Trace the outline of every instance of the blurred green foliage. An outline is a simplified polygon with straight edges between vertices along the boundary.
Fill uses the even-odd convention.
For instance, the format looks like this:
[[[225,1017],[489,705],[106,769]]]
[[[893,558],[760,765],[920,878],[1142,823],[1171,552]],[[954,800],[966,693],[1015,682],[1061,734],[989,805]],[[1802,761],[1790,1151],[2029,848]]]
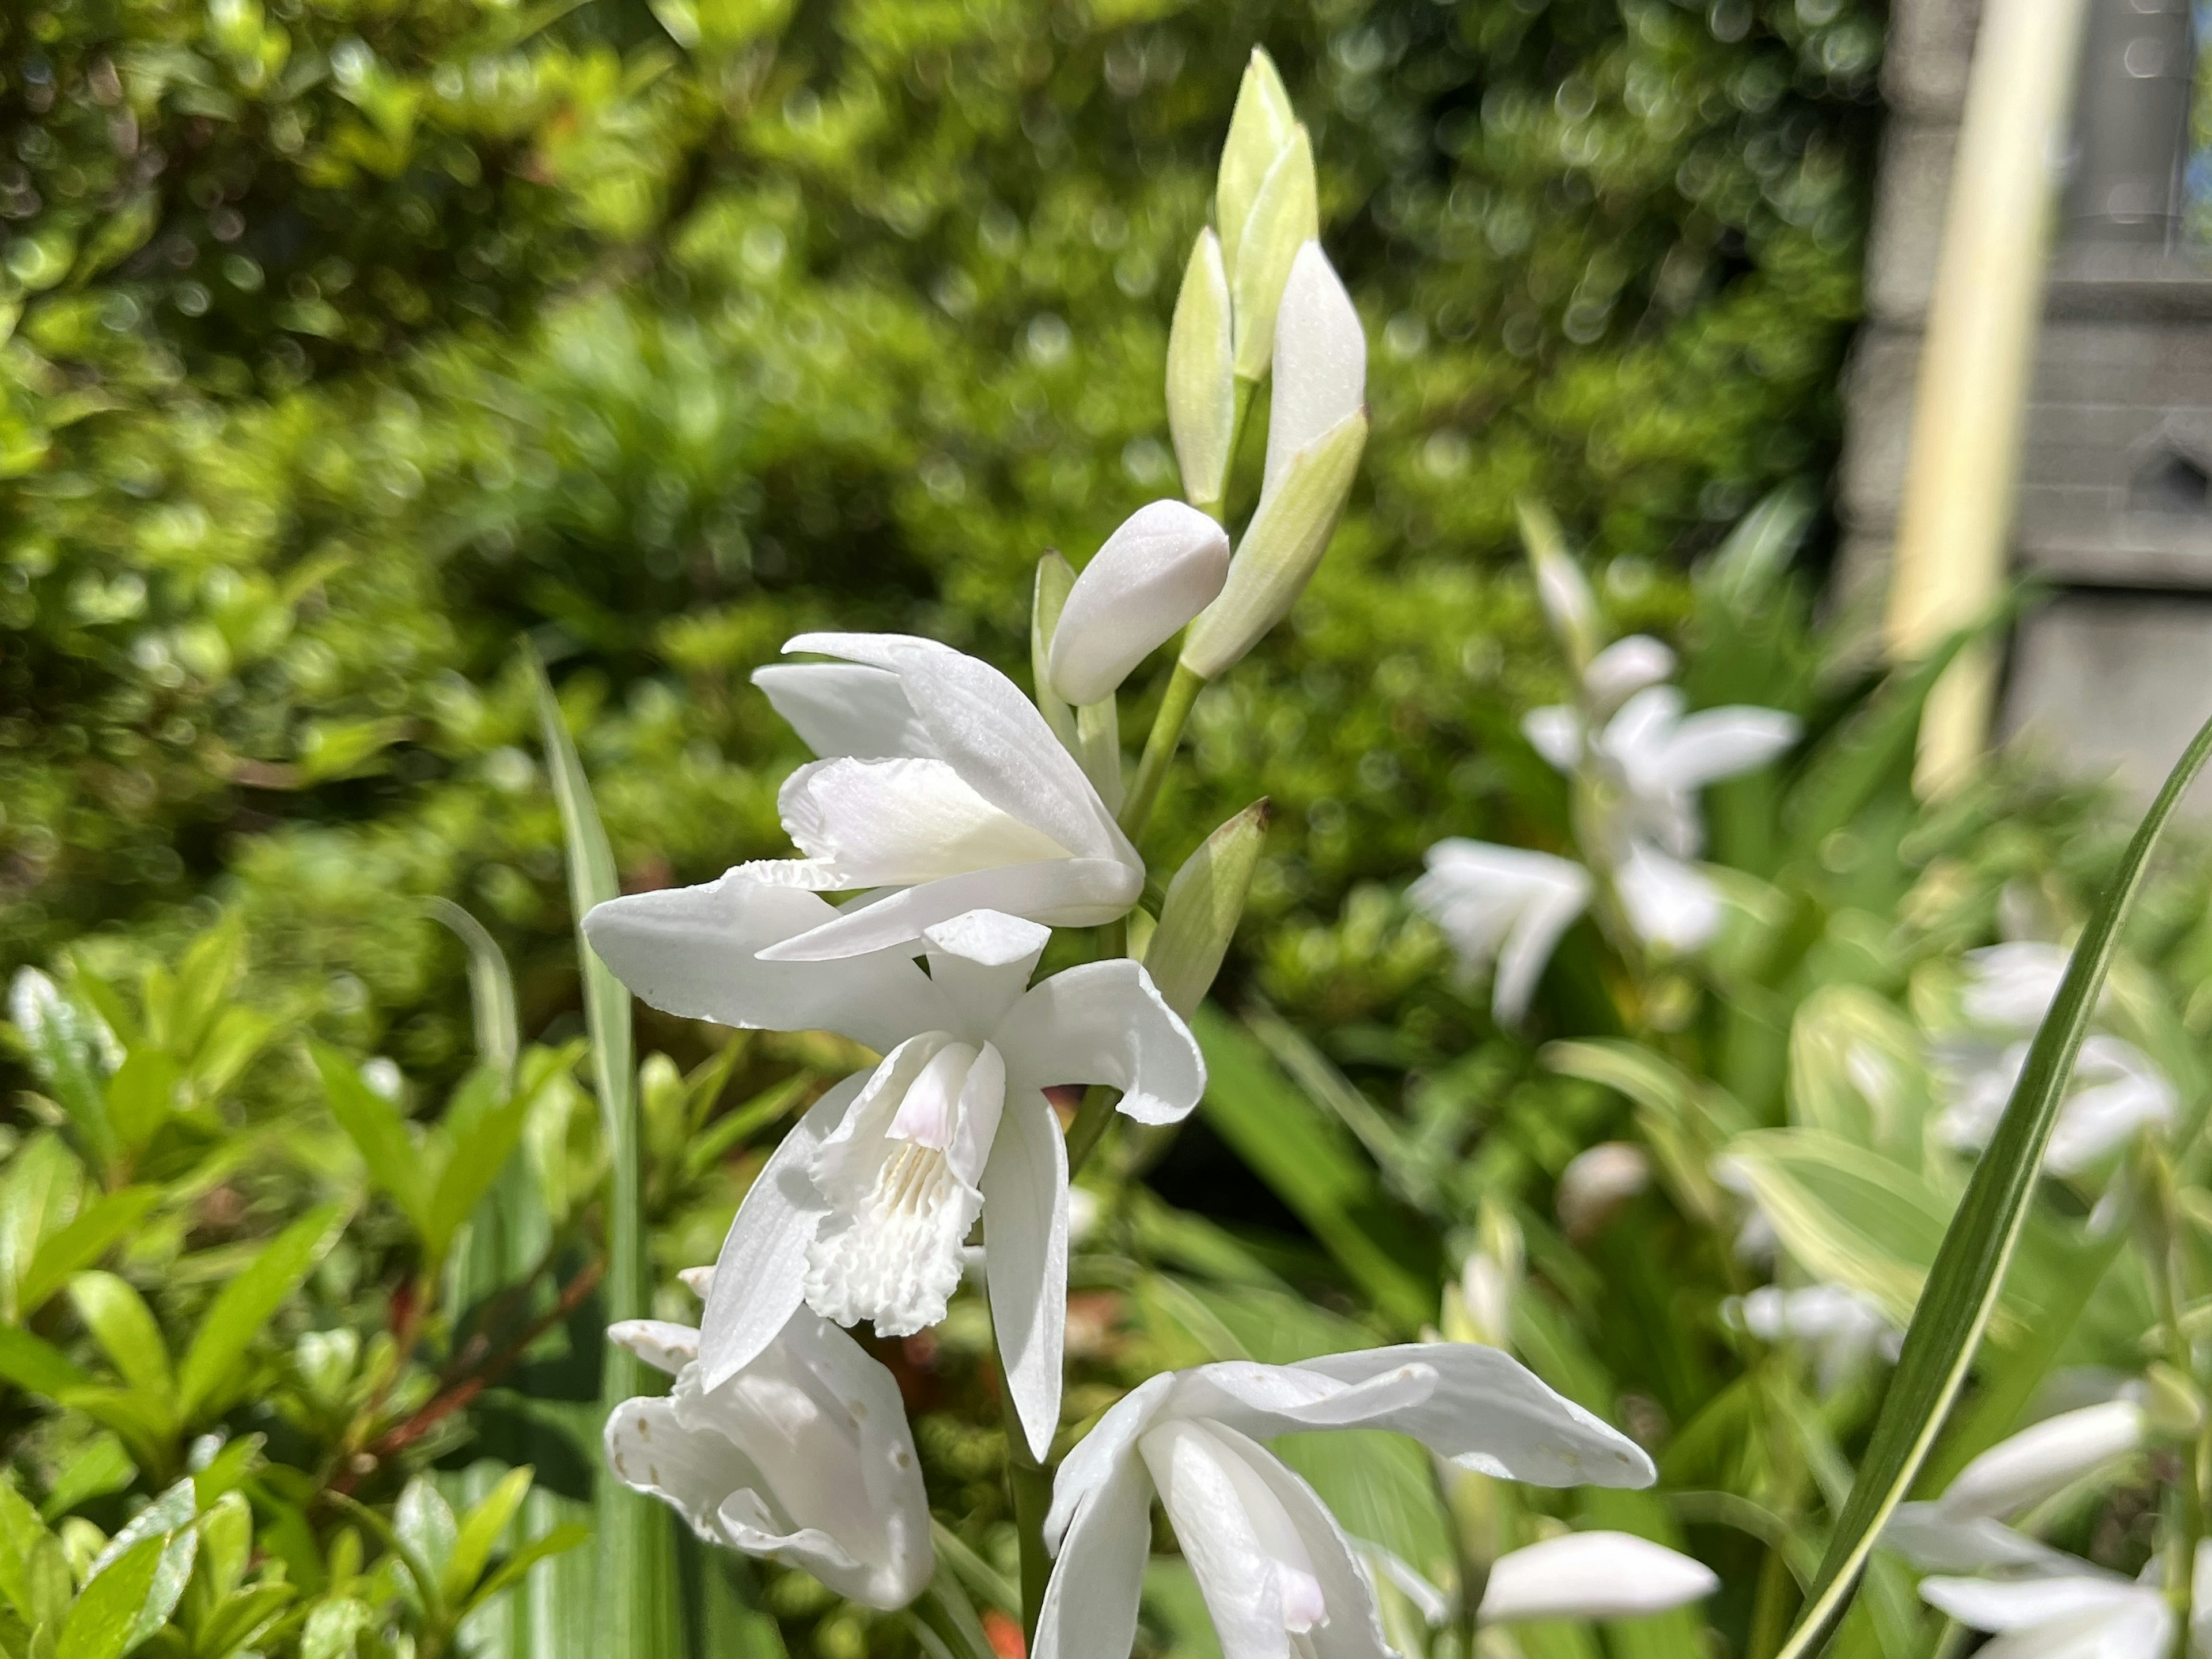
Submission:
[[[1773,480],[1820,471],[1833,440],[1833,374],[1854,313],[1880,26],[1861,0],[1255,3],[674,0],[503,5],[449,0],[34,0],[0,21],[0,966],[189,932],[216,897],[250,926],[256,999],[313,1007],[327,1035],[453,1074],[467,1049],[457,950],[396,896],[444,893],[487,917],[515,956],[526,1008],[574,1006],[553,815],[514,648],[527,635],[554,667],[629,884],[699,878],[778,844],[773,788],[798,752],[744,681],[792,630],[823,621],[927,632],[1011,665],[1020,659],[1022,574],[1047,544],[1084,557],[1129,508],[1175,488],[1157,392],[1175,276],[1206,207],[1220,120],[1251,45],[1274,52],[1317,135],[1326,232],[1376,342],[1370,476],[1296,624],[1198,711],[1196,781],[1169,799],[1157,844],[1173,854],[1263,790],[1280,808],[1253,920],[1331,919],[1354,884],[1407,869],[1434,826],[1500,830],[1501,780],[1480,743],[1550,674],[1510,540],[1513,495],[1537,489],[1595,538],[1628,619],[1663,624],[1681,605],[1673,570]]]

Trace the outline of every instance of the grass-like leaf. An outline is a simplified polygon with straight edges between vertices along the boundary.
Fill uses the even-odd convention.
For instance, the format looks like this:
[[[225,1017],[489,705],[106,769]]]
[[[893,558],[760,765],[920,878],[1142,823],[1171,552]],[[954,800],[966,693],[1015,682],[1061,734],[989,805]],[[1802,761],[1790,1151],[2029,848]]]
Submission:
[[[2039,1029],[2008,1106],[1944,1237],[1912,1319],[1862,1466],[1795,1630],[1776,1659],[1806,1659],[1820,1650],[1840,1620],[1882,1528],[1911,1487],[1962,1387],[2021,1235],[2045,1151],[2085,1033],[2117,949],[2124,921],[2144,878],[2150,854],[2181,799],[2212,753],[2212,721],[2191,743],[2136,830],[2115,877],[2083,930],[2055,1000]]]
[[[560,810],[592,1067],[609,1146],[611,1176],[605,1300],[609,1322],[647,1316],[651,1309],[643,1198],[642,1148],[629,993],[592,951],[581,932],[582,918],[593,906],[619,895],[612,852],[574,745],[543,665],[530,658],[550,776]],[[605,1659],[663,1659],[678,1650],[678,1585],[669,1512],[657,1503],[603,1475],[594,1505],[599,1534],[598,1637],[592,1650]],[[611,1346],[605,1358],[602,1401],[608,1410],[627,1397],[655,1390],[646,1366],[625,1350]]]

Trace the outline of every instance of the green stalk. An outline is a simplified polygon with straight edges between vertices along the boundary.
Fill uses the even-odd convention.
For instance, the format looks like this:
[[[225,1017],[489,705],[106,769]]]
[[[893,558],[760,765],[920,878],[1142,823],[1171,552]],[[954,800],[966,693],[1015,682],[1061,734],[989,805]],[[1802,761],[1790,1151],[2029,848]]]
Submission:
[[[1008,1458],[1007,1473],[1018,1539],[1021,1615],[1025,1644],[1033,1642],[1052,1564],[1043,1542],[1043,1526],[1052,1502],[1053,1474],[1034,1456],[1014,1407],[1003,1356],[999,1361],[999,1390]]]
[[[973,1606],[957,1580],[942,1567],[912,1608],[912,1616],[942,1644],[951,1659],[997,1659]]]
[[[1192,707],[1206,682],[1177,661],[1148,737],[1133,781],[1119,817],[1121,827],[1133,842],[1139,841],[1149,820]]]
[[[595,1087],[599,1097],[611,1162],[606,1271],[601,1289],[609,1322],[647,1316],[652,1310],[632,1016],[629,992],[590,949],[580,931],[584,914],[619,892],[611,849],[580,761],[544,668],[531,658],[548,766],[562,817]],[[597,1628],[592,1651],[601,1659],[670,1659],[679,1651],[681,1594],[670,1514],[663,1505],[602,1473],[594,1496],[598,1538]],[[610,1346],[603,1358],[602,1407],[607,1413],[629,1397],[658,1391],[656,1375],[629,1351]]]

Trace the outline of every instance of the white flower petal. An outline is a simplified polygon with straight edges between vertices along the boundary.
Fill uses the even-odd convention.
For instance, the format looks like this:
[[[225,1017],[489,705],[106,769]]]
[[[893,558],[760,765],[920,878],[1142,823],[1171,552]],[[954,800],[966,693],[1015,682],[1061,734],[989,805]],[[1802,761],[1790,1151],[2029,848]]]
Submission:
[[[1367,349],[1360,320],[1346,290],[1317,241],[1301,246],[1292,263],[1277,315],[1273,366],[1273,380],[1263,488],[1277,479],[1291,456],[1364,407]]]
[[[809,1173],[822,1144],[875,1074],[849,1076],[828,1091],[787,1133],[749,1188],[722,1245],[701,1324],[700,1363],[703,1387],[715,1389],[766,1351],[802,1305],[807,1250],[828,1206]]]
[[[1626,636],[1596,654],[1584,672],[1583,685],[1589,700],[1601,710],[1613,708],[1638,691],[1666,680],[1674,672],[1677,662],[1674,652],[1661,641],[1646,635]]]
[[[2046,1168],[2061,1177],[2081,1173],[2125,1143],[2146,1125],[2170,1126],[2179,1104],[2173,1086],[2154,1061],[2138,1048],[2120,1039],[2100,1034],[2090,1036],[2081,1046],[2069,1092],[2063,1103],[2046,1154]]]
[[[1390,1659],[1392,1651],[1384,1636],[1371,1584],[1350,1540],[1310,1484],[1265,1449],[1248,1443],[1242,1449],[1247,1467],[1268,1487],[1304,1548],[1307,1569],[1317,1585],[1326,1613],[1325,1620],[1304,1634],[1316,1659]]]
[[[1205,1601],[1225,1659],[1290,1659],[1291,1631],[1305,1632],[1327,1613],[1302,1543],[1270,1492],[1237,1455],[1230,1430],[1216,1423],[1169,1418],[1154,1425],[1139,1441],[1139,1449]]]
[[[1711,1595],[1718,1587],[1718,1577],[1703,1564],[1650,1540],[1619,1532],[1570,1533],[1505,1553],[1493,1564],[1477,1617],[1486,1624],[1536,1619],[1601,1620],[1634,1617],[1663,1612]]]
[[[2117,1400],[2055,1415],[2021,1431],[1977,1456],[1955,1478],[1938,1501],[1948,1518],[1998,1517],[2037,1504],[2094,1471],[2142,1449],[2148,1431],[2143,1408],[2130,1400]]]
[[[1135,1459],[1135,1442],[1169,1407],[1180,1379],[1176,1373],[1161,1373],[1149,1378],[1111,1406],[1062,1461],[1055,1478],[1053,1503],[1042,1531],[1047,1551],[1057,1554],[1062,1549],[1062,1538],[1082,1508],[1124,1467]]]
[[[763,880],[781,878],[795,884],[835,890],[909,884],[972,872],[1066,857],[1070,850],[1017,816],[1006,813],[979,795],[949,763],[934,759],[859,760],[839,758],[809,763],[794,770],[780,790],[779,806],[786,832],[807,856],[805,860],[765,860],[750,868]]]
[[[2093,1612],[2109,1613],[2146,1600],[2162,1606],[2161,1595],[2130,1580],[2101,1573],[2082,1563],[2077,1571],[2065,1575],[2002,1580],[1939,1577],[1923,1579],[1920,1587],[1923,1598],[1944,1613],[1978,1630],[2000,1633],[2058,1623]]]
[[[1476,975],[1496,960],[1493,1012],[1501,1024],[1517,1024],[1560,937],[1588,903],[1593,884],[1583,866],[1554,855],[1454,837],[1431,846],[1425,856],[1428,869],[1407,890],[1407,901],[1445,933],[1464,973]]]
[[[1113,860],[1058,859],[951,876],[891,893],[860,907],[850,907],[811,931],[760,951],[763,963],[826,963],[910,944],[922,938],[927,929],[977,908],[994,908],[1052,926],[1093,927],[1124,915],[1142,894],[1143,869]]]
[[[1973,1022],[2027,1032],[2037,1028],[2054,1000],[2071,954],[2063,946],[2039,942],[2016,941],[1967,951],[1966,959],[1969,977],[1961,996],[1964,1011]]]
[[[1710,940],[1718,928],[1721,918],[1720,896],[1711,881],[1693,866],[1642,841],[1632,842],[1614,874],[1615,889],[1631,927],[1647,943],[1680,954],[1694,951]]]
[[[1341,1379],[1305,1365],[1276,1365],[1250,1361],[1217,1362],[1178,1373],[1168,1415],[1220,1422],[1258,1439],[1295,1431],[1372,1425],[1383,1417],[1427,1400],[1438,1382],[1432,1367],[1403,1358],[1415,1349],[1376,1350],[1398,1354],[1401,1361],[1352,1379]]]
[[[680,1269],[677,1278],[703,1303],[710,1297],[714,1272],[711,1265]]]
[[[1042,1460],[1047,1456],[1060,1420],[1067,1271],[1067,1172],[1066,1150],[1056,1119],[1043,1095],[1024,1086],[1011,1091],[981,1181],[987,1213],[985,1237],[987,1285],[1007,1386],[1033,1454]]]
[[[934,950],[992,969],[1023,962],[1033,964],[1050,939],[1050,929],[1042,925],[994,909],[978,908],[924,928],[921,936]]]
[[[1136,665],[1181,629],[1218,594],[1229,572],[1230,544],[1226,532],[1209,515],[1180,501],[1163,499],[1140,508],[1114,532],[1078,576],[1066,600],[1052,640],[1049,673],[1054,691],[1078,708],[1109,697]]]
[[[669,1503],[703,1540],[723,1543],[716,1513],[731,1492],[764,1486],[766,1481],[753,1461],[720,1433],[689,1430],[678,1419],[674,1401],[665,1398],[638,1397],[621,1402],[609,1416],[603,1434],[605,1455],[615,1476],[631,1488]]]
[[[1571,771],[1580,762],[1583,754],[1585,732],[1581,714],[1569,707],[1556,705],[1531,709],[1522,719],[1522,730],[1528,741],[1547,762],[1561,773]]]
[[[745,1029],[836,1030],[881,1052],[913,1033],[946,1024],[942,996],[910,959],[892,951],[853,957],[830,965],[774,966],[756,959],[757,951],[837,920],[839,913],[813,893],[760,884],[734,871],[708,884],[627,896],[597,905],[585,917],[584,930],[592,948],[637,996],[662,1012]]]
[[[1205,1091],[1206,1073],[1203,1054],[1187,1025],[1166,1005],[1139,963],[1120,957],[1073,967],[1043,981],[1016,1003],[991,1037],[1005,1056],[1010,1078],[1024,1086],[1094,1082],[1121,1089],[1121,1111],[1140,1122],[1158,1123],[1177,1121],[1195,1107]]]
[[[881,668],[851,663],[773,664],[756,670],[751,680],[819,758],[937,757],[933,744],[908,702],[897,675]]]
[[[700,1333],[696,1328],[653,1319],[637,1319],[611,1322],[605,1330],[608,1339],[665,1373],[673,1376],[698,1357]]]
[[[1086,1499],[1065,1526],[1065,1541],[1051,1534],[1060,1558],[1048,1583],[1036,1633],[1034,1659],[1126,1659],[1133,1645],[1145,1571],[1150,1553],[1152,1480],[1132,1447],[1086,1492]]]
[[[1347,1382],[1359,1382],[1411,1364],[1433,1370],[1437,1382],[1420,1400],[1368,1419],[1366,1425],[1408,1434],[1462,1466],[1503,1478],[1548,1486],[1582,1485],[1641,1488],[1656,1480],[1655,1466],[1639,1447],[1589,1412],[1549,1388],[1525,1367],[1499,1350],[1471,1343],[1403,1345],[1304,1360],[1293,1368]]]
[[[1802,727],[1795,717],[1781,711],[1752,706],[1735,705],[1698,711],[1681,719],[1665,744],[1658,769],[1663,787],[1692,791],[1767,764],[1794,744]]]
[[[979,795],[1000,810],[1031,825],[1078,857],[1113,860],[1143,867],[1079,766],[1030,702],[1003,673],[978,660],[933,641],[903,635],[819,633],[799,635],[785,644],[788,652],[811,652],[866,663],[898,673],[908,701],[930,734],[936,750]]]
[[[1901,1504],[1881,1532],[1881,1542],[1923,1571],[1948,1573],[1978,1573],[2001,1569],[2032,1569],[2044,1574],[2069,1571],[2072,1558],[1986,1516],[1960,1517],[1948,1514],[1940,1503],[1916,1502]]]

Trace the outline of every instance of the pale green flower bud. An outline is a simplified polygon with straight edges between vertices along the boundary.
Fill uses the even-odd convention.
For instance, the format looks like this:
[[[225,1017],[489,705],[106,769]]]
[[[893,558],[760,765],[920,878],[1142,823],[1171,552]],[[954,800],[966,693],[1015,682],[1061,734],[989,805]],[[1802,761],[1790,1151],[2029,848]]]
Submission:
[[[1447,1290],[1439,1323],[1442,1336],[1450,1341],[1471,1341],[1501,1348],[1510,1347],[1513,1305],[1522,1290],[1525,1276],[1525,1249],[1521,1227],[1507,1210],[1486,1199],[1478,1212],[1476,1244],[1463,1262],[1458,1285]]]
[[[1195,675],[1211,680],[1236,662],[1291,608],[1319,562],[1349,491],[1368,430],[1364,398],[1365,345],[1358,315],[1317,242],[1301,249],[1285,290],[1274,365],[1275,391],[1262,497],[1234,558],[1222,594],[1193,623],[1180,660]]]
[[[1052,643],[1063,608],[1077,578],[1073,567],[1055,549],[1046,552],[1039,560],[1034,579],[1030,637],[1033,699],[1054,733],[1072,753],[1080,754],[1076,719],[1068,704],[1054,690],[1049,671]]]
[[[1317,188],[1310,137],[1303,125],[1296,129],[1261,183],[1228,265],[1234,313],[1234,365],[1236,375],[1255,384],[1267,374],[1278,313],[1292,264],[1302,246],[1319,236]]]
[[[1231,295],[1220,243],[1213,230],[1202,230],[1193,249],[1176,306],[1169,340],[1166,374],[1166,399],[1170,425],[1187,501],[1218,516],[1237,423]]]
[[[1566,548],[1564,534],[1555,517],[1540,503],[1525,498],[1516,503],[1522,539],[1535,580],[1539,599],[1564,653],[1579,678],[1600,648],[1600,627],[1595,599],[1585,578]]]
[[[1272,60],[1263,49],[1254,48],[1233,110],[1218,178],[1216,205],[1225,265],[1234,269],[1243,229],[1263,181],[1298,126],[1289,95]]]
[[[1117,702],[1111,690],[1101,701],[1079,707],[1076,712],[1078,741],[1073,753],[1109,812],[1119,812],[1125,793],[1119,730]]]
[[[1210,989],[1241,916],[1264,839],[1270,812],[1269,803],[1263,799],[1219,826],[1177,872],[1168,888],[1158,926],[1145,950],[1145,966],[1164,1000],[1180,1015],[1188,1019]]]

